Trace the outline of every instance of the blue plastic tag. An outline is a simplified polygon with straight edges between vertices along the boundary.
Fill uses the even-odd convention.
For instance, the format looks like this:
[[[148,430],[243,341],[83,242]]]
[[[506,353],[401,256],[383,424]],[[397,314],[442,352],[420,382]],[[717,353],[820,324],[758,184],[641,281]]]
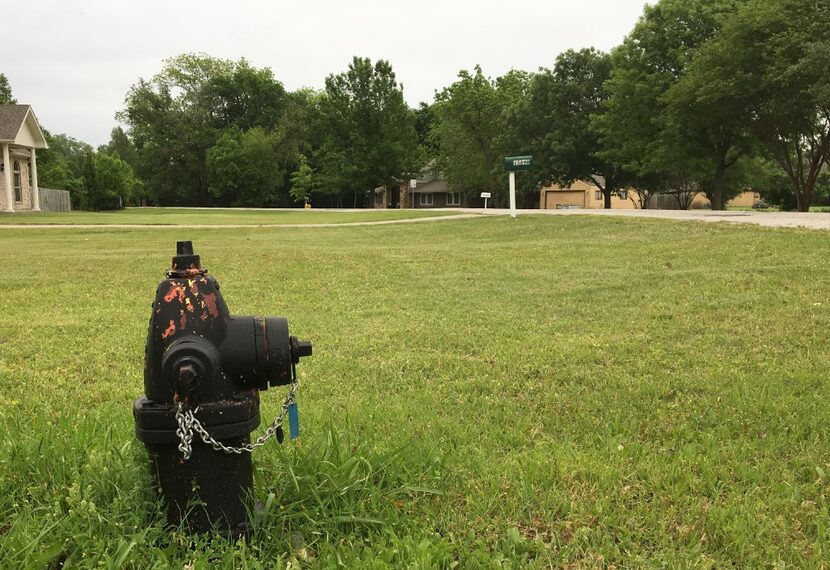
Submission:
[[[288,411],[289,429],[290,439],[295,439],[300,436],[299,429],[299,420],[298,407],[296,402],[293,402],[288,405]]]

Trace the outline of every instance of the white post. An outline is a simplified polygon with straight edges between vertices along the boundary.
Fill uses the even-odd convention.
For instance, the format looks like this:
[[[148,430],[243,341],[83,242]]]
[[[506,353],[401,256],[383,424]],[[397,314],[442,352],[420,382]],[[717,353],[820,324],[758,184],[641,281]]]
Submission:
[[[511,171],[509,173],[510,206],[510,214],[512,218],[516,218],[516,207],[515,184],[515,172]]]
[[[31,177],[32,185],[31,189],[32,205],[32,211],[37,212],[41,211],[39,199],[39,191],[37,173],[36,151],[34,147],[31,150]]]
[[[5,212],[14,212],[14,200],[12,184],[12,172],[13,166],[10,161],[9,152],[9,143],[2,143],[2,160],[4,167],[4,178],[6,198],[6,205]]]

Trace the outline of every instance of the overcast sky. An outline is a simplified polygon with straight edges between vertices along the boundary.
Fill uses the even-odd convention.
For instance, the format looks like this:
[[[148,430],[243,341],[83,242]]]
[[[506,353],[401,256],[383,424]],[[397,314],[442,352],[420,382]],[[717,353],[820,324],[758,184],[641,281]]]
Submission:
[[[640,16],[645,0],[528,0],[521,2],[478,0],[349,0],[244,0],[236,3],[207,0],[112,0],[90,1],[49,0],[25,3],[13,16],[7,9],[5,18],[25,18],[2,28],[4,50],[0,53],[0,73],[6,73],[18,102],[31,104],[42,125],[54,133],[62,132],[97,146],[107,142],[128,89],[141,77],[149,78],[160,71],[163,59],[185,52],[199,52],[234,60],[244,57],[255,67],[269,67],[289,91],[302,87],[323,88],[325,75],[344,71],[354,55],[390,61],[410,105],[432,101],[434,92],[452,83],[459,71],[480,64],[487,75],[495,77],[513,68],[531,71],[551,66],[557,54],[569,48],[595,47],[606,51],[621,42]]]

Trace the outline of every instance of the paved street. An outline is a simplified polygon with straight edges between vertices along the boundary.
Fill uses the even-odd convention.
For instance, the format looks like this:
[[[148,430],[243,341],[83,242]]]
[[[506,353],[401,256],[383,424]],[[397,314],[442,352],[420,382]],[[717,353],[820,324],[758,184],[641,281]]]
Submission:
[[[721,211],[699,210],[682,211],[676,210],[615,210],[589,209],[535,210],[517,210],[520,215],[534,214],[555,215],[578,215],[611,216],[642,218],[657,218],[675,220],[689,220],[709,222],[725,222],[753,224],[770,227],[802,227],[812,229],[830,229],[830,213],[769,212],[747,211]],[[465,209],[461,211],[472,213],[485,213],[494,215],[510,213],[507,209]]]

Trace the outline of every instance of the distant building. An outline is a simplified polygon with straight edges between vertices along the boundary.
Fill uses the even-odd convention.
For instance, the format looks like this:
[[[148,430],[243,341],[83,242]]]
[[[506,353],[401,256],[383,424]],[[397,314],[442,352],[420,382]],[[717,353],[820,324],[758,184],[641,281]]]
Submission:
[[[0,105],[0,148],[2,155],[0,162],[0,208],[8,213],[23,210],[32,211],[40,211],[40,204],[38,186],[36,149],[47,149],[48,145],[34,113],[29,105]]]
[[[413,190],[407,181],[389,187],[383,186],[375,188],[374,195],[374,208],[427,208],[460,207],[468,206],[463,192],[450,190],[442,172],[438,171],[433,160],[429,162],[419,173],[416,179],[416,186]]]
[[[540,189],[540,209],[569,209],[573,208],[596,209],[604,208],[604,195],[596,185],[589,181],[578,181],[567,187],[555,185],[547,186]],[[635,192],[623,189],[611,196],[611,209],[635,209],[641,207],[638,196]],[[674,195],[668,194],[659,194],[652,197],[649,203],[649,209],[680,209],[680,203]],[[732,207],[751,207],[759,201],[760,196],[757,192],[748,191],[740,194],[726,204]],[[710,208],[710,204],[704,193],[701,192],[689,197],[689,208],[694,209]]]
[[[601,190],[592,182],[584,181],[577,181],[566,187],[555,185],[546,186],[540,189],[540,199],[539,208],[544,209],[569,209],[573,208],[600,209],[604,207],[604,196]],[[612,209],[634,209],[638,207],[637,196],[623,189],[619,194],[612,195],[611,204]],[[601,179],[599,183],[605,183]]]

